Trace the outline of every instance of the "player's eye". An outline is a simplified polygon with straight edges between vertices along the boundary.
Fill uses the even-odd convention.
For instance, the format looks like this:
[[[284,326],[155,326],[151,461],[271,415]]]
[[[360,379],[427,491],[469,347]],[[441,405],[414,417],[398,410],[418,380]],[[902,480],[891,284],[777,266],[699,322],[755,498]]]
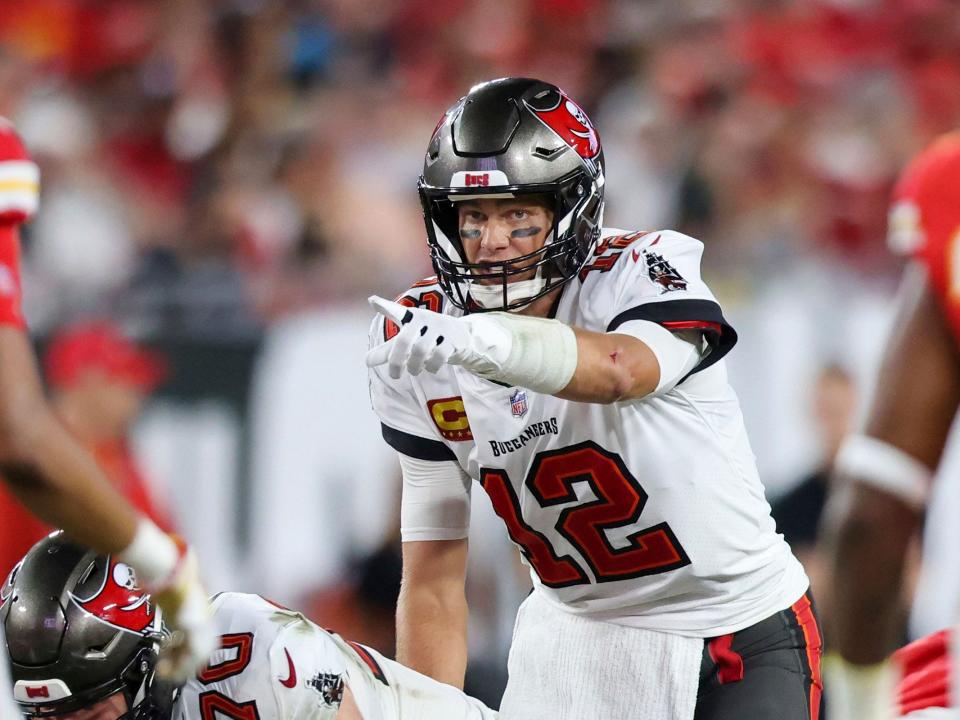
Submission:
[[[521,208],[512,211],[511,215],[512,219],[517,220],[524,220],[529,218],[530,214],[528,210]]]

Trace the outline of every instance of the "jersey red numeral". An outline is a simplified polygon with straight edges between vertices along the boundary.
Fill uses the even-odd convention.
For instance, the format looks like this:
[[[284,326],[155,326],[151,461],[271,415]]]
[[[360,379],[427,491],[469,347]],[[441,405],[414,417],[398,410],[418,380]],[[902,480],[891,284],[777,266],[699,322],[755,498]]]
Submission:
[[[199,695],[200,709],[202,720],[260,720],[260,718],[255,701],[239,703],[216,691],[207,691]]]
[[[198,674],[198,679],[201,683],[206,684],[227,679],[241,673],[247,666],[251,659],[253,637],[252,633],[223,634],[220,639],[220,647],[225,650],[236,650],[236,656],[215,665],[207,664]]]
[[[549,587],[565,587],[589,582],[589,578],[580,566],[569,556],[558,557],[546,537],[532,528],[523,520],[517,497],[505,470],[481,468],[480,483],[490,498],[494,510],[503,519],[511,539],[521,548],[524,555],[536,571],[542,582]]]
[[[619,455],[606,451],[590,440],[558,451],[549,451],[538,454],[528,474],[526,485],[543,508],[576,501],[575,483],[586,482],[596,496],[595,500],[564,509],[555,527],[583,556],[598,582],[608,582],[670,571],[687,565],[690,561],[670,527],[664,522],[626,535],[624,547],[614,547],[609,540],[608,531],[636,525],[649,497],[625,466]]]
[[[563,509],[554,528],[580,553],[598,582],[609,582],[665,572],[688,565],[690,561],[669,525],[665,522],[627,534],[624,547],[616,547],[609,541],[608,531],[636,525],[649,497],[616,454],[604,450],[591,440],[559,450],[542,452],[536,456],[524,484],[543,508],[577,501],[574,484],[586,482],[597,499]],[[481,469],[481,484],[488,493],[496,511],[506,524],[511,539],[518,544],[544,584],[551,587],[561,587],[590,582],[589,577],[582,567],[570,556],[559,557],[545,536],[532,528],[522,519],[517,495],[503,470]]]
[[[423,292],[417,300],[408,295],[406,295],[396,300],[397,303],[406,307],[412,307],[425,308],[434,312],[440,312],[442,308],[443,299],[441,295],[437,290]],[[385,319],[384,332],[385,341],[392,339],[399,331],[399,326],[391,320]]]

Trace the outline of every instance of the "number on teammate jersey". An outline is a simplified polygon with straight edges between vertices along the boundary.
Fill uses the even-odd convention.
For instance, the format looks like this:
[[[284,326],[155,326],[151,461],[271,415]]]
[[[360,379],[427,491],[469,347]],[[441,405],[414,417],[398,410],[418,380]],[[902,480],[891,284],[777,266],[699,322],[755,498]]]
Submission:
[[[690,564],[689,558],[670,527],[665,522],[630,533],[625,547],[613,547],[605,531],[635,525],[649,497],[617,454],[607,451],[591,440],[561,449],[541,452],[536,455],[525,480],[525,485],[543,508],[577,501],[574,484],[586,481],[597,499],[563,509],[554,528],[578,551],[598,582],[611,582],[671,571]],[[519,546],[545,586],[559,588],[591,582],[590,577],[580,563],[570,555],[560,556],[546,536],[533,528],[523,519],[517,495],[505,470],[481,468],[480,483],[489,496],[496,512],[504,520],[511,538]]]
[[[208,664],[198,674],[197,678],[201,683],[206,684],[225,680],[244,671],[251,661],[253,638],[253,633],[235,633],[220,636],[220,647],[225,650],[235,652],[233,656],[215,665]],[[255,700],[244,702],[237,702],[216,690],[199,693],[200,714],[203,720],[260,720]]]

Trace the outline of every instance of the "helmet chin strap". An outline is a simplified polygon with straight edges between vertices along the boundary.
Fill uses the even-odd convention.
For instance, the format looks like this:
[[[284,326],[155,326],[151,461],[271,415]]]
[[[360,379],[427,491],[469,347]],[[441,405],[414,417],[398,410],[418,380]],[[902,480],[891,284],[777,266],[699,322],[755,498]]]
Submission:
[[[477,282],[471,282],[469,292],[472,299],[480,306],[485,309],[505,309],[503,303],[503,284],[483,285]],[[506,292],[507,306],[519,301],[534,297],[544,288],[546,281],[538,270],[536,278],[508,283]]]

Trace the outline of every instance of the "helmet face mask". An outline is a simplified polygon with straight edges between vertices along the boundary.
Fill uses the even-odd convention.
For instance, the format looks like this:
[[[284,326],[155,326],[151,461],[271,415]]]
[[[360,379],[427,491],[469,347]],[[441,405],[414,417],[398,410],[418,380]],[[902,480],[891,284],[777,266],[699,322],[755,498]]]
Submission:
[[[35,545],[0,590],[0,617],[6,636],[15,696],[27,717],[56,718],[90,708],[115,695],[122,694],[128,710],[118,717],[127,720],[167,718],[175,689],[153,678],[157,656],[166,632],[147,595],[137,587],[130,567],[109,556],[100,555],[67,541],[61,533],[54,533]]]
[[[444,115],[431,140],[419,186],[432,262],[440,283],[453,304],[466,311],[518,310],[563,285],[579,272],[599,238],[603,204],[603,158],[598,136],[583,111],[555,86],[537,80],[510,78],[477,85]],[[496,263],[470,263],[460,238],[456,203],[467,198],[521,198],[531,195],[546,196],[553,211],[553,226],[543,246],[523,256]],[[494,305],[478,303],[469,292],[481,282],[488,287],[495,276],[499,279],[501,301]],[[525,275],[535,267],[538,282],[518,296],[509,286]],[[484,297],[492,294],[484,288]]]

